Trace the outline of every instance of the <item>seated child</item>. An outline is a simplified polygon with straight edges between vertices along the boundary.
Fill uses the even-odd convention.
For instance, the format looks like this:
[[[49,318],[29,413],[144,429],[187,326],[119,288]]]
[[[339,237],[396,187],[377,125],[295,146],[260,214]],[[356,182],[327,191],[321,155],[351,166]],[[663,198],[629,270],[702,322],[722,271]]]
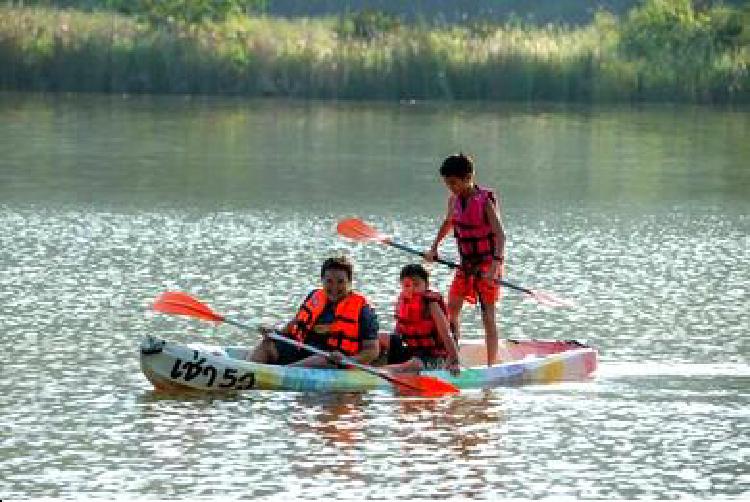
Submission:
[[[446,369],[457,375],[459,371],[458,348],[448,321],[445,303],[439,293],[429,290],[429,274],[423,266],[418,264],[411,264],[403,267],[400,274],[400,279],[402,290],[399,296],[395,314],[396,322],[394,333],[384,340],[388,353],[386,369],[393,371],[416,371],[436,369]]]

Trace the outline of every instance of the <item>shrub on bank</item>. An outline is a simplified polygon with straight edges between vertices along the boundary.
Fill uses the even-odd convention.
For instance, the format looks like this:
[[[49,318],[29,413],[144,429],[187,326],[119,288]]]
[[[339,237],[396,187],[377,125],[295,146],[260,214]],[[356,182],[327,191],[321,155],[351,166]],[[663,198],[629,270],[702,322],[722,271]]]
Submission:
[[[181,93],[209,93],[355,99],[472,99],[580,101],[675,100],[694,102],[749,101],[747,15],[741,11],[720,6],[698,12],[688,0],[650,0],[621,20],[601,11],[592,25],[580,28],[557,26],[534,27],[521,24],[428,27],[401,24],[397,19],[373,13],[355,13],[348,17],[288,20],[245,15],[235,9],[199,16],[199,20],[120,14],[114,12],[0,7],[0,86],[5,89],[76,91]]]

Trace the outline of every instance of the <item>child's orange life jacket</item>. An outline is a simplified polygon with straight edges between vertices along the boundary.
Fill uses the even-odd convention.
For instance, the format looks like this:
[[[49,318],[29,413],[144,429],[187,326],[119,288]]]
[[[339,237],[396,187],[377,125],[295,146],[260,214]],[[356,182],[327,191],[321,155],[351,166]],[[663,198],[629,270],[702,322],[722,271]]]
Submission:
[[[421,355],[431,357],[447,357],[447,351],[439,337],[436,325],[430,312],[429,304],[436,301],[447,317],[447,309],[441,295],[433,291],[427,291],[423,293],[413,293],[408,300],[403,294],[399,296],[395,314],[396,322],[395,330],[401,337],[404,344]]]

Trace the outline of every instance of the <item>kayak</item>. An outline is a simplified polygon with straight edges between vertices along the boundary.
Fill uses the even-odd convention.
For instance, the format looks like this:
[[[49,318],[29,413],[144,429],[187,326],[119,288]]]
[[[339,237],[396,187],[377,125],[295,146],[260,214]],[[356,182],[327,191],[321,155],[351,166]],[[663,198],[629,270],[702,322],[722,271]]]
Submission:
[[[214,393],[230,393],[249,390],[270,390],[316,392],[360,392],[374,390],[394,390],[394,385],[382,378],[359,370],[327,369],[296,367],[262,364],[247,361],[248,347],[219,346],[196,343],[182,344],[147,335],[140,343],[140,364],[143,373],[156,390],[170,392],[192,391]],[[521,340],[509,339],[503,341],[507,360],[487,368],[485,346],[480,342],[461,342],[460,351],[462,364],[468,366],[455,377],[445,370],[423,371],[422,375],[433,376],[447,381],[461,389],[487,388],[583,380],[591,377],[597,368],[597,350],[576,340]]]

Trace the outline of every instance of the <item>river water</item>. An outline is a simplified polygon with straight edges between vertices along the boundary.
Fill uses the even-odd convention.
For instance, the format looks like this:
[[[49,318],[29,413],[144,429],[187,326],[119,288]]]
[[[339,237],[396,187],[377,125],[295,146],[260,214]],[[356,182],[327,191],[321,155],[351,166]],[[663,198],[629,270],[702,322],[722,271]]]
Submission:
[[[748,110],[662,106],[605,108],[468,104],[362,104],[119,96],[3,95],[0,101],[0,497],[298,498],[614,498],[747,497],[750,493],[750,117]],[[552,291],[579,304],[575,309],[547,310],[506,291],[499,320],[503,337],[584,339],[600,350],[600,370],[592,381],[469,392],[443,399],[404,398],[384,393],[329,395],[253,391],[231,398],[156,395],[139,370],[137,346],[143,334],[155,334],[175,341],[253,345],[256,335],[149,312],[149,303],[165,289],[192,292],[219,311],[251,322],[287,320],[304,294],[314,286],[322,258],[344,252],[355,260],[355,286],[370,297],[384,328],[392,327],[391,308],[400,267],[412,259],[390,248],[354,244],[335,237],[336,220],[356,215],[410,245],[423,248],[432,240],[447,197],[436,171],[443,156],[461,150],[475,154],[479,181],[499,190],[508,240],[507,279],[517,284]],[[466,338],[482,337],[478,313],[470,308],[462,320]],[[445,292],[451,274],[435,266],[433,284]],[[443,253],[454,257],[456,247],[446,242]]]

